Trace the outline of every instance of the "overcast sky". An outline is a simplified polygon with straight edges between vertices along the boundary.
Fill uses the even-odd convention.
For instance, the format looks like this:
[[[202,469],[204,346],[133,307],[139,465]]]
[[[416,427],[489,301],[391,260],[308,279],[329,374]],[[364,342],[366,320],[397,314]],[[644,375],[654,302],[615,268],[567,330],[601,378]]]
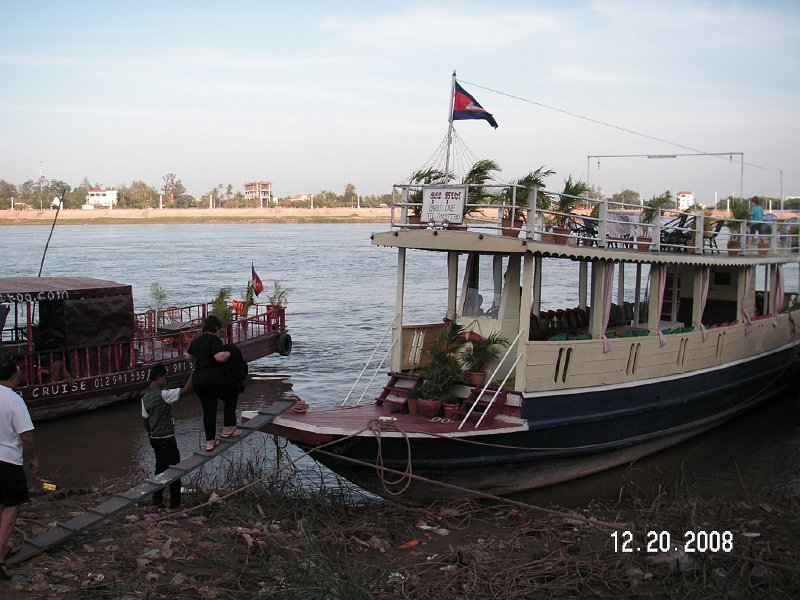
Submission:
[[[570,173],[611,194],[627,187],[648,196],[665,191],[691,190],[704,202],[738,192],[772,196],[784,195],[800,195],[800,4],[799,0],[707,1],[435,1],[157,2],[0,0],[0,178],[16,184],[39,177],[40,160],[45,177],[77,186],[84,177],[109,187],[141,180],[160,188],[164,173],[175,172],[192,195],[199,196],[220,183],[240,189],[247,180],[269,179],[277,196],[332,190],[341,194],[349,181],[362,194],[384,194],[431,158],[446,133],[451,72],[500,124],[495,131],[484,121],[456,121],[457,132],[477,158],[490,158],[502,165],[501,177],[511,181],[544,164],[558,173],[548,181],[556,189]],[[586,160],[591,155],[694,153],[743,153],[743,175],[740,157],[683,156],[676,159],[607,158]]]

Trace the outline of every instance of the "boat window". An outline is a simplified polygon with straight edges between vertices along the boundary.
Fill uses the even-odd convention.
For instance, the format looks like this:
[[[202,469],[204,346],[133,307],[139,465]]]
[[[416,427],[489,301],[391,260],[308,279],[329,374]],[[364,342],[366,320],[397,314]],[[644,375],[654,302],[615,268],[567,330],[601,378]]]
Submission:
[[[500,302],[503,281],[508,264],[508,257],[472,254],[459,260],[459,270],[464,269],[465,291],[460,295],[463,299],[462,314],[467,317],[477,317],[498,318]]]

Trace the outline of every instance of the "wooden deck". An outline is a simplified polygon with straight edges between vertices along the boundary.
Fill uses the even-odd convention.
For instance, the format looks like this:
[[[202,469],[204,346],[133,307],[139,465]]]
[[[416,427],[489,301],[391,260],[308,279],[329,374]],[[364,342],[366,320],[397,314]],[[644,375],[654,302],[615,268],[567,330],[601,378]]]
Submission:
[[[358,406],[311,409],[305,414],[286,412],[266,426],[266,431],[286,436],[293,441],[317,443],[362,431],[361,435],[373,436],[370,427],[377,427],[381,429],[381,435],[389,437],[407,435],[413,437],[433,434],[438,435],[457,436],[470,435],[477,431],[486,432],[508,430],[525,430],[522,419],[505,415],[499,415],[493,419],[487,419],[476,429],[476,418],[471,419],[459,430],[463,417],[448,422],[438,418],[430,419],[417,415],[409,415],[398,411],[398,407],[387,403],[381,405],[371,403]]]

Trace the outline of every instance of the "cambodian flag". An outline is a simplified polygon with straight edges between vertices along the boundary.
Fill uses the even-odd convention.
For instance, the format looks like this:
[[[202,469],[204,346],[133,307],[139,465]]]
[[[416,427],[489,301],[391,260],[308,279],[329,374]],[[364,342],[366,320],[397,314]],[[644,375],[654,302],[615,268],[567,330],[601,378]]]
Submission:
[[[498,124],[490,113],[489,113],[467,92],[455,81],[454,101],[453,105],[452,120],[477,119],[482,119],[487,120],[492,127],[497,128]]]
[[[254,293],[258,296],[264,289],[263,283],[254,268],[254,263],[251,263],[251,267],[252,271],[251,278],[253,286]]]

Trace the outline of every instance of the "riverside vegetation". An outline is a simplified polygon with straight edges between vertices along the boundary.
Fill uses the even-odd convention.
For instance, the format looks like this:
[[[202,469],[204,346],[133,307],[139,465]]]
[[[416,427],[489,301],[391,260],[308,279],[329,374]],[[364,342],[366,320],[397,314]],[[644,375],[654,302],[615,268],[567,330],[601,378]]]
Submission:
[[[800,507],[797,499],[746,493],[747,501],[703,500],[693,495],[688,484],[659,482],[646,489],[628,481],[615,501],[592,501],[582,508],[540,507],[509,499],[452,502],[416,508],[360,495],[344,482],[335,483],[315,469],[300,469],[269,436],[246,457],[233,449],[214,473],[198,472],[185,481],[184,512],[158,512],[148,504],[123,512],[46,553],[14,567],[14,580],[0,583],[2,598],[266,598],[295,599],[493,598],[502,599],[579,597],[616,598],[791,598],[800,587]],[[89,490],[64,490],[38,495],[22,509],[12,544],[101,502],[148,476],[131,472],[127,481],[102,482]],[[621,552],[614,544],[614,532],[632,531],[635,545],[645,546],[648,531],[670,531],[675,541],[688,531],[732,531],[732,552]]]

